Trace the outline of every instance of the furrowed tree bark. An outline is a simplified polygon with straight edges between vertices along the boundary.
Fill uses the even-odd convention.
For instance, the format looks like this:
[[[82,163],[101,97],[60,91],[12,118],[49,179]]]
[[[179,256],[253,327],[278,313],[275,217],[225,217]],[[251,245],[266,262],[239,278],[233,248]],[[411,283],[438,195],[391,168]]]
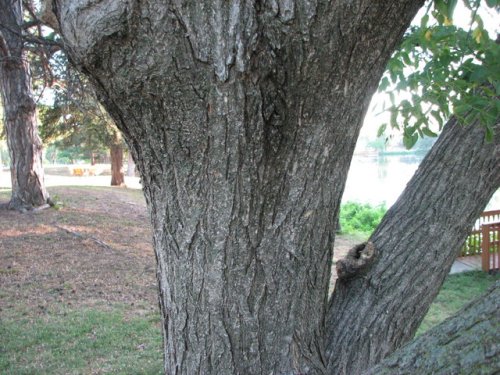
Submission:
[[[329,309],[327,325],[329,329],[328,344],[329,372],[333,374],[359,374],[371,367],[412,338],[438,292],[475,220],[483,210],[493,194],[500,186],[500,175],[497,170],[500,163],[500,122],[494,127],[495,133],[493,142],[486,142],[483,128],[477,123],[461,126],[452,118],[396,203],[391,207],[370,239],[377,251],[371,268],[351,278],[337,281]]]
[[[12,196],[7,208],[14,209],[28,209],[44,205],[48,202],[49,196],[44,184],[44,173],[42,165],[42,146],[38,131],[35,102],[33,98],[30,71],[23,48],[21,25],[23,21],[20,1],[0,0],[0,58],[0,73],[1,95],[4,108],[4,123],[11,164]]]
[[[225,2],[216,0],[202,2],[72,1],[52,1],[52,7],[72,61],[93,80],[102,102],[120,127],[140,171],[153,228],[165,344],[165,372],[171,374],[324,374],[327,367],[324,350],[325,318],[336,218],[354,146],[366,108],[390,55],[423,1],[327,1]]]
[[[427,332],[391,355],[379,364],[366,372],[366,375],[398,374],[402,375],[425,374],[455,374],[459,375],[480,374],[491,374],[500,372],[500,282],[499,281],[483,296],[472,302],[453,317]]]

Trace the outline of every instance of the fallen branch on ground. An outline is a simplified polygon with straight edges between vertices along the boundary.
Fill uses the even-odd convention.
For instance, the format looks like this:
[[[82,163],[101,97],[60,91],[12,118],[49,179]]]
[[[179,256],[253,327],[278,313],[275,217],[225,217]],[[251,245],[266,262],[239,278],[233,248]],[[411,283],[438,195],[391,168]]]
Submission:
[[[57,228],[66,232],[67,233],[79,238],[84,239],[88,239],[93,241],[103,247],[109,250],[114,250],[113,248],[101,240],[92,236],[86,236],[79,233],[58,225],[53,225]]]

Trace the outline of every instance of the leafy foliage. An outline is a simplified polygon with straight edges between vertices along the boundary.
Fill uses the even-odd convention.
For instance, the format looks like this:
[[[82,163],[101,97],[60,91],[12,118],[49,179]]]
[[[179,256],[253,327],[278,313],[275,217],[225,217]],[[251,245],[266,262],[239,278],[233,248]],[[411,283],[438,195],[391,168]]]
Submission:
[[[356,233],[371,234],[378,225],[388,209],[383,205],[373,207],[369,204],[363,204],[355,202],[347,202],[341,206],[340,215],[340,222],[342,233],[347,233],[352,234]]]
[[[420,25],[410,27],[399,49],[388,63],[387,70],[379,85],[379,91],[387,92],[391,103],[387,109],[390,113],[390,126],[403,132],[404,144],[408,149],[414,146],[419,137],[436,137],[447,119],[453,114],[463,125],[478,121],[486,128],[486,137],[491,140],[493,136],[492,128],[500,113],[500,103],[498,99],[500,92],[500,46],[495,40],[491,39],[477,11],[480,5],[484,3],[498,11],[500,2],[496,0],[485,1],[475,0],[463,0],[464,5],[470,10],[471,18],[469,31],[453,25],[453,15],[458,0],[434,0],[434,9],[428,8],[427,14],[421,18]],[[379,135],[384,133],[389,124],[383,124],[379,129]],[[396,103],[396,95],[404,99]],[[437,123],[437,129],[432,127]]]
[[[70,160],[78,159],[95,154],[103,154],[108,146],[116,142],[121,142],[118,132],[113,122],[99,104],[87,80],[69,66],[65,56],[61,54],[54,56],[52,62],[54,66],[53,72],[57,79],[53,87],[54,102],[50,106],[39,105],[40,121],[40,133],[44,143],[50,143],[58,149],[65,151]]]

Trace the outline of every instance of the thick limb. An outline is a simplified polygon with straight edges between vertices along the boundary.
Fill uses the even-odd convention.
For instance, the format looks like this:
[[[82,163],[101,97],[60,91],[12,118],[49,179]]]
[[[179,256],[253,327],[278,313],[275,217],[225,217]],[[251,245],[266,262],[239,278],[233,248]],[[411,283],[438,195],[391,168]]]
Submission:
[[[328,318],[328,348],[330,373],[341,374],[360,373],[377,363],[412,338],[434,298],[438,292],[472,225],[500,185],[500,175],[497,170],[500,163],[500,123],[496,125],[494,142],[486,142],[483,128],[478,124],[460,125],[452,118],[437,141],[396,203],[389,210],[370,240],[378,251],[370,269],[359,276],[337,282],[331,300]]]

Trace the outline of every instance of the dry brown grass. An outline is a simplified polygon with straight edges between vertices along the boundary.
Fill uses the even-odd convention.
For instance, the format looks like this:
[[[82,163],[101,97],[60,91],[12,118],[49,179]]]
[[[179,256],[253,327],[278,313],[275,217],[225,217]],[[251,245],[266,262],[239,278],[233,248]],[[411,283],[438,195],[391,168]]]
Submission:
[[[0,211],[0,284],[2,288],[0,295],[0,316],[11,316],[22,310],[29,313],[42,312],[52,304],[63,304],[74,307],[105,306],[118,302],[129,305],[131,313],[157,309],[155,261],[150,240],[151,236],[147,212],[141,191],[124,189],[96,187],[58,187],[50,189],[51,195],[63,203],[62,208],[22,214],[14,211]],[[0,197],[0,202],[9,199],[6,190]]]

